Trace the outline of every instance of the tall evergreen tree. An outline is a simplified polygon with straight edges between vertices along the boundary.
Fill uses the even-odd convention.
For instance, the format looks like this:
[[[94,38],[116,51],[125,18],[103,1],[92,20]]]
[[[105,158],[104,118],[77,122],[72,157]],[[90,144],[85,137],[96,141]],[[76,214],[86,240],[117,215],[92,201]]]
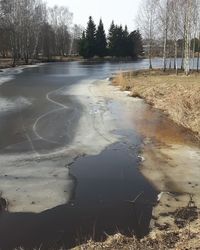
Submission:
[[[111,56],[122,57],[127,56],[126,49],[127,44],[126,43],[128,36],[128,34],[126,30],[123,30],[123,27],[121,26],[114,25],[114,23],[112,23],[109,32],[109,48],[110,54]]]
[[[114,25],[114,21],[113,20],[109,29],[108,38],[108,44],[109,54],[110,56],[114,56],[114,32],[116,28],[115,23]]]
[[[129,36],[129,53],[131,57],[136,58],[139,56],[143,55],[143,48],[142,37],[139,30],[134,30],[136,31],[131,32]]]
[[[88,25],[86,31],[86,58],[93,58],[91,57],[95,56],[96,34],[96,26],[91,16],[90,15]]]
[[[123,43],[121,50],[122,48],[122,56],[124,57],[128,57],[130,56],[129,51],[129,34],[128,29],[126,24],[124,31],[123,29],[122,43]]]
[[[117,27],[116,28],[114,35],[115,33],[115,55],[118,57],[124,57],[126,56],[125,49],[126,51],[125,44],[126,46],[125,42],[126,43],[125,33],[122,26],[121,25]]]
[[[106,56],[107,50],[107,44],[105,32],[102,20],[100,19],[99,25],[96,33],[96,55],[100,57],[102,57]]]
[[[85,34],[85,30],[82,34],[82,36],[79,42],[79,55],[85,57],[83,58],[87,58],[87,43]]]

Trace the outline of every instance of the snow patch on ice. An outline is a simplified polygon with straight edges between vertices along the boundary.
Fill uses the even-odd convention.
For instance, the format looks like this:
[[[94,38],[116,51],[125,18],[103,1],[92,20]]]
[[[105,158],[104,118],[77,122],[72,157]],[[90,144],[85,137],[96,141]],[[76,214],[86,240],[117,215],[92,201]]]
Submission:
[[[19,74],[23,71],[22,70],[21,68],[7,68],[9,69],[4,69],[0,71],[0,85],[1,85],[14,79],[15,77],[15,75]]]
[[[14,79],[14,77],[12,76],[4,76],[0,78],[0,85],[4,84],[2,83],[8,82]]]
[[[40,63],[40,64],[30,65],[19,66],[15,68],[11,68],[3,69],[0,71],[0,85],[1,85],[14,79],[15,77],[15,75],[17,75],[23,72],[24,69],[29,68],[33,68],[38,67],[44,64]]]
[[[0,98],[0,112],[5,112],[10,111],[10,112],[16,109],[21,109],[31,105],[32,104],[31,101],[23,97],[19,97],[13,100],[10,100],[6,98]]]

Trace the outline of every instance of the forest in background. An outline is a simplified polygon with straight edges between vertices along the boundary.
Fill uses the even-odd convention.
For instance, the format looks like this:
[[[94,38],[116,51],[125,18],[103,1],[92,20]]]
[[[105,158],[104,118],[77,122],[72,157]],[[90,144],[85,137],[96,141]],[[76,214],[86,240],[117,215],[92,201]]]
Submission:
[[[49,61],[53,60],[53,57],[80,56],[84,58],[103,57],[107,56],[116,57],[127,57],[136,58],[139,56],[143,55],[142,37],[138,30],[129,33],[127,27],[123,28],[121,25],[119,26],[112,23],[107,36],[106,35],[102,19],[97,28],[91,16],[85,31],[82,26],[73,24],[73,14],[65,7],[54,6],[53,8],[49,8],[43,0],[0,0],[0,56],[3,58],[13,58],[13,67],[21,61],[28,64],[30,59],[45,59]]]
[[[0,57],[5,58],[12,58],[12,67],[21,62],[28,64],[32,60],[44,60],[51,61],[56,57],[76,56],[80,55],[86,58],[111,56],[112,57],[130,57],[136,58],[143,53],[142,40],[141,33],[137,30],[129,33],[126,26],[123,30],[122,26],[115,25],[113,21],[109,31],[108,37],[106,37],[102,20],[101,19],[97,29],[91,17],[89,19],[88,26],[86,30],[79,25],[73,24],[73,14],[66,7],[60,6],[48,7],[46,3],[42,0],[0,0]]]
[[[190,72],[191,68],[196,68],[199,72],[200,64],[200,0],[142,0],[136,21],[138,29],[132,32],[128,31],[127,27],[123,27],[112,23],[106,37],[102,19],[99,23],[97,28],[91,16],[86,29],[79,25],[73,24],[73,15],[68,8],[60,6],[56,6],[49,8],[43,0],[0,0],[0,57],[5,58],[12,58],[14,67],[20,60],[28,64],[30,59],[34,60],[43,59],[50,61],[57,57],[76,56],[80,54],[83,58],[103,57],[107,56],[119,58],[124,57],[136,58],[139,56],[144,55],[149,58],[149,68],[153,68],[152,61],[153,57],[158,56],[163,58],[163,68],[164,72],[168,68],[174,68],[178,74],[179,67],[186,72],[187,76]],[[178,58],[181,58],[181,65],[178,64]]]

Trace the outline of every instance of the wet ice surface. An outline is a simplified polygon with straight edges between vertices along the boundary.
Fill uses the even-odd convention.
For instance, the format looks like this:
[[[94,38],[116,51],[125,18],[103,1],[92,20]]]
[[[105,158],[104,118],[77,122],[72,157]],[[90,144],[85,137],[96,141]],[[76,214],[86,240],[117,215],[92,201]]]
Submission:
[[[5,75],[3,76],[1,75],[0,81],[0,85],[6,82],[8,82],[14,79],[14,77],[9,75]]]
[[[0,85],[1,85],[12,80],[14,80],[17,75],[23,72],[24,69],[31,68],[39,67],[39,66],[43,64],[36,64],[38,65],[33,65],[21,66],[14,68],[1,69],[0,72]]]
[[[140,174],[137,169],[138,164],[137,147],[131,149],[131,144],[114,144],[126,135],[117,130],[115,125],[117,117],[111,115],[112,111],[107,107],[109,100],[100,90],[92,87],[100,84],[95,80],[107,78],[113,72],[119,69],[119,65],[106,64],[94,65],[72,63],[70,64],[50,64],[37,68],[27,69],[14,80],[1,85],[0,93],[3,101],[7,103],[2,109],[3,118],[0,123],[1,138],[0,145],[0,175],[1,180],[0,187],[2,194],[8,201],[9,207],[9,213],[2,213],[0,221],[0,245],[5,249],[10,249],[22,245],[31,247],[44,245],[44,248],[53,243],[72,245],[76,242],[77,238],[82,240],[92,236],[100,239],[106,235],[102,232],[115,233],[117,229],[132,234],[135,230],[139,236],[144,234],[148,229],[152,205],[146,205],[146,201],[155,199],[155,192]],[[133,211],[128,201],[134,198],[142,189],[146,191],[139,209]],[[138,211],[143,211],[146,216],[141,215],[140,227],[132,217]],[[134,134],[131,140],[140,145],[140,140]],[[129,69],[133,64],[124,64]],[[94,234],[94,226],[96,220],[96,231]],[[76,165],[76,156],[80,157]],[[114,145],[104,151],[105,147]],[[81,158],[86,154],[91,156]],[[142,186],[137,186],[139,181]]]
[[[17,109],[19,110],[31,105],[32,103],[31,101],[23,97],[19,97],[13,100],[5,99],[7,98],[1,98],[0,96],[0,114],[1,116],[1,112],[11,112]]]
[[[16,68],[8,68],[10,69],[5,69],[0,71],[0,85],[1,85],[14,79],[16,78],[14,77],[18,74],[22,73],[22,69]]]
[[[112,234],[118,231],[131,235],[134,231],[139,237],[147,232],[151,216],[152,207],[155,203],[157,192],[141,174],[138,170],[141,161],[145,163],[147,159],[141,153],[141,146],[148,144],[153,148],[161,144],[160,139],[164,138],[161,142],[170,142],[179,129],[169,124],[159,112],[153,112],[143,101],[129,97],[104,81],[98,81],[110,76],[113,71],[144,68],[148,66],[148,60],[124,64],[100,64],[70,63],[50,64],[37,68],[27,69],[14,80],[1,85],[0,90],[1,97],[8,102],[7,106],[12,112],[4,108],[3,117],[0,121],[0,131],[1,135],[0,146],[0,190],[9,203],[9,213],[2,213],[0,220],[0,244],[5,250],[22,245],[29,247],[40,246],[47,248],[56,244],[70,246],[74,245],[77,239],[83,241],[90,238],[101,239],[105,236],[104,232]],[[130,203],[139,193],[143,194],[134,206]],[[17,108],[12,109],[13,102]],[[181,138],[182,134],[174,139],[173,144],[176,138]],[[182,141],[187,140],[186,136]]]

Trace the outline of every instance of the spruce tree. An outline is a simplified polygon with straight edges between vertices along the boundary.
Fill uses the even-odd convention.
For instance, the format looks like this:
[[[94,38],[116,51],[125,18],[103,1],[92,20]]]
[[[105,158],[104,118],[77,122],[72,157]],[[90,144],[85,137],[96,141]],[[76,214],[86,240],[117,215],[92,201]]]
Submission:
[[[130,56],[134,57],[132,58],[137,58],[139,56],[143,55],[143,46],[142,37],[139,30],[134,30],[136,31],[131,32],[129,36],[129,44]]]
[[[82,37],[79,42],[79,55],[82,56],[84,57],[82,58],[87,58],[87,43],[85,34],[85,30],[82,34]]]
[[[102,20],[100,19],[99,25],[96,33],[96,54],[97,56],[102,57],[106,56],[107,52],[107,44],[105,32]]]
[[[114,34],[116,27],[114,23],[114,21],[112,21],[109,31],[108,36],[108,44],[109,54],[110,56],[114,56],[114,38],[115,40]]]
[[[129,53],[128,46],[129,35],[127,27],[127,25],[124,30],[123,28],[120,24],[120,26],[115,25],[113,21],[110,27],[108,36],[109,46],[109,55],[117,57],[127,57]]]
[[[119,29],[119,35],[120,39],[119,42],[120,46],[119,44],[120,53],[119,53],[121,57],[127,57],[131,56],[129,54],[129,34],[127,26],[126,25],[124,30],[122,26],[120,26]]]
[[[89,20],[86,31],[86,58],[91,58],[95,56],[95,51],[96,35],[96,26],[91,16],[90,15]]]
[[[111,38],[112,43],[111,46],[112,44],[111,50],[112,48],[111,52],[112,50],[112,56],[120,57],[124,57],[125,55],[124,56],[125,45],[124,32],[122,27],[121,25],[119,26],[115,26],[114,31],[113,29],[112,40]]]
[[[129,46],[130,48],[129,38],[129,34],[128,29],[126,24],[124,31],[123,32],[123,44],[122,49],[123,51],[122,56],[125,57],[129,57],[130,55],[129,50],[130,52]]]

